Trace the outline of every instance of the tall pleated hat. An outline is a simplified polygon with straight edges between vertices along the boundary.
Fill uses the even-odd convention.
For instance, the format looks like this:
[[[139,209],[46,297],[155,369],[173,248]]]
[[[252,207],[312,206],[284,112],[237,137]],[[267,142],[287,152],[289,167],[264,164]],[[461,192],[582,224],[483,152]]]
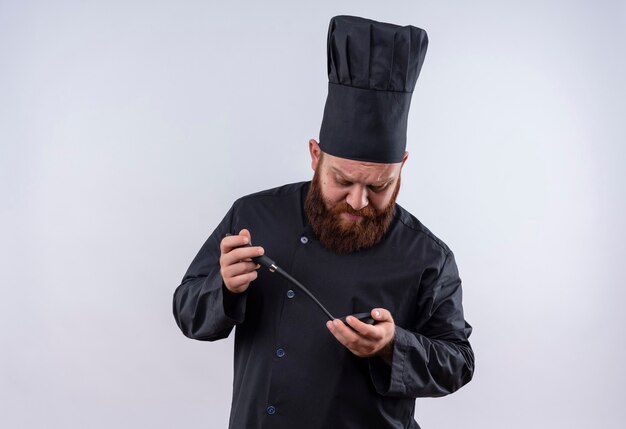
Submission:
[[[402,161],[406,147],[407,133],[407,120],[413,91],[423,63],[428,44],[428,38],[425,30],[410,25],[402,26],[351,16],[335,16],[330,21],[327,44],[328,92],[320,133],[320,146],[322,151],[338,157],[362,161],[381,163],[396,163]]]

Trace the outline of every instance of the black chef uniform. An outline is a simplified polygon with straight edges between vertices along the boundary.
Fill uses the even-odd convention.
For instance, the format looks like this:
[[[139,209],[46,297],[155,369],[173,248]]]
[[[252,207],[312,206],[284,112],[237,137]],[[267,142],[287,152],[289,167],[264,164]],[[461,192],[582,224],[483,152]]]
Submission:
[[[241,198],[234,205],[198,253],[174,295],[174,314],[181,331],[190,338],[212,341],[224,338],[236,327],[234,377],[230,428],[323,429],[363,428],[419,428],[413,417],[416,397],[441,396],[457,390],[471,379],[475,361],[468,339],[472,328],[463,319],[461,283],[452,251],[413,216],[396,204],[393,219],[383,239],[372,247],[349,254],[337,254],[321,246],[306,218],[304,204],[311,182],[288,185]],[[320,136],[320,150],[340,158],[377,163],[400,163],[405,155],[408,108],[429,41],[424,30],[410,26],[401,27],[356,17],[341,16],[331,19],[327,44],[329,89]],[[331,313],[339,316],[368,312],[377,306],[390,310],[396,325],[390,366],[379,357],[358,358],[335,339],[325,326],[325,314],[304,295],[279,276],[263,270],[244,293],[234,295],[225,288],[220,272],[220,243],[226,234],[238,234],[243,227],[249,230],[254,244],[262,246],[269,257],[312,291]]]
[[[452,251],[414,217],[398,205],[388,232],[380,243],[371,248],[350,254],[338,255],[321,246],[307,222],[303,206],[310,182],[288,185],[248,196],[238,200],[200,250],[175,293],[174,312],[179,328],[190,338],[211,341],[227,337],[236,325],[234,379],[230,428],[334,428],[419,428],[413,417],[416,397],[441,396],[455,391],[471,379],[473,371],[473,353],[468,340],[471,329],[463,317],[461,283]],[[283,278],[264,270],[243,294],[231,294],[222,283],[219,263],[221,239],[228,233],[236,234],[243,228],[249,229],[254,243],[263,246],[266,254],[310,289],[332,314],[343,315],[370,311],[375,307],[387,308],[395,318],[396,330],[391,367],[378,357],[360,359],[338,342],[327,329],[325,315],[303,293],[299,293]]]

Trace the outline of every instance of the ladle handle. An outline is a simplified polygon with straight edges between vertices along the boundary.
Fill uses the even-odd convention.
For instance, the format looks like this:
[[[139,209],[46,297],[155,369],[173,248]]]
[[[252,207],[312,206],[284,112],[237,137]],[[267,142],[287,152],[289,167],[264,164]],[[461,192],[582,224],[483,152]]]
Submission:
[[[288,273],[281,268],[270,258],[265,255],[260,255],[262,256],[252,258],[253,261],[266,268],[271,272],[277,272],[298,288],[310,298],[331,321],[335,319],[335,318],[304,285],[303,285]],[[251,244],[247,244],[239,247],[251,247]],[[226,236],[230,236],[232,234],[226,234]]]
[[[253,262],[254,262],[264,267],[273,272],[275,271],[277,267],[275,262],[272,259],[265,255],[261,255],[261,256],[251,258]],[[241,247],[251,247],[253,246],[249,243]],[[227,233],[226,236],[231,236],[232,234]]]
[[[297,287],[309,297],[325,314],[330,321],[336,319],[317,299],[308,289],[288,273],[278,266],[272,259],[265,255],[251,258],[254,262],[266,268],[271,272],[277,272]],[[352,316],[367,324],[375,324],[374,320],[369,313],[360,313],[352,315]],[[353,329],[351,326],[346,323],[346,317],[339,318],[343,323]],[[239,247],[252,247],[250,243]],[[226,236],[230,236],[232,234],[226,234]]]

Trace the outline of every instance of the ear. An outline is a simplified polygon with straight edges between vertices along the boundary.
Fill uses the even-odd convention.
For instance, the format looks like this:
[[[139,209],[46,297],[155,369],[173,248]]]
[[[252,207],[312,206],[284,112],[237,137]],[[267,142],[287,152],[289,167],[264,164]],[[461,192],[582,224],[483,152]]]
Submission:
[[[408,151],[405,151],[402,162],[401,169],[402,169],[404,165],[407,160],[409,155]]]
[[[311,157],[311,166],[314,171],[316,170],[319,164],[319,162],[321,154],[321,150],[318,143],[315,139],[310,139],[309,142],[309,149]]]

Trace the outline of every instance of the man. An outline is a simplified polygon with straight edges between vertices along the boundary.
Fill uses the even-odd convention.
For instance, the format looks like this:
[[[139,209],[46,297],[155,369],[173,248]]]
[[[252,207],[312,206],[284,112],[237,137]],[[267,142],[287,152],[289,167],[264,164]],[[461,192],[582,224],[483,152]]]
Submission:
[[[230,428],[419,428],[413,417],[416,397],[442,396],[460,388],[473,377],[474,360],[468,337],[472,329],[464,320],[461,299],[461,285],[452,251],[408,212],[395,203],[400,187],[401,171],[406,161],[406,122],[411,97],[428,45],[425,31],[412,26],[401,27],[355,17],[339,16],[331,20],[328,39],[329,90],[319,141],[308,141],[314,175],[312,182],[291,184],[238,199],[196,256],[174,296],[174,314],[180,329],[190,338],[212,341],[226,337],[236,327],[233,395]],[[369,312],[376,323],[371,325],[350,317],[329,321],[306,295],[276,274],[261,269],[251,259],[265,253],[306,287],[337,316]]]

